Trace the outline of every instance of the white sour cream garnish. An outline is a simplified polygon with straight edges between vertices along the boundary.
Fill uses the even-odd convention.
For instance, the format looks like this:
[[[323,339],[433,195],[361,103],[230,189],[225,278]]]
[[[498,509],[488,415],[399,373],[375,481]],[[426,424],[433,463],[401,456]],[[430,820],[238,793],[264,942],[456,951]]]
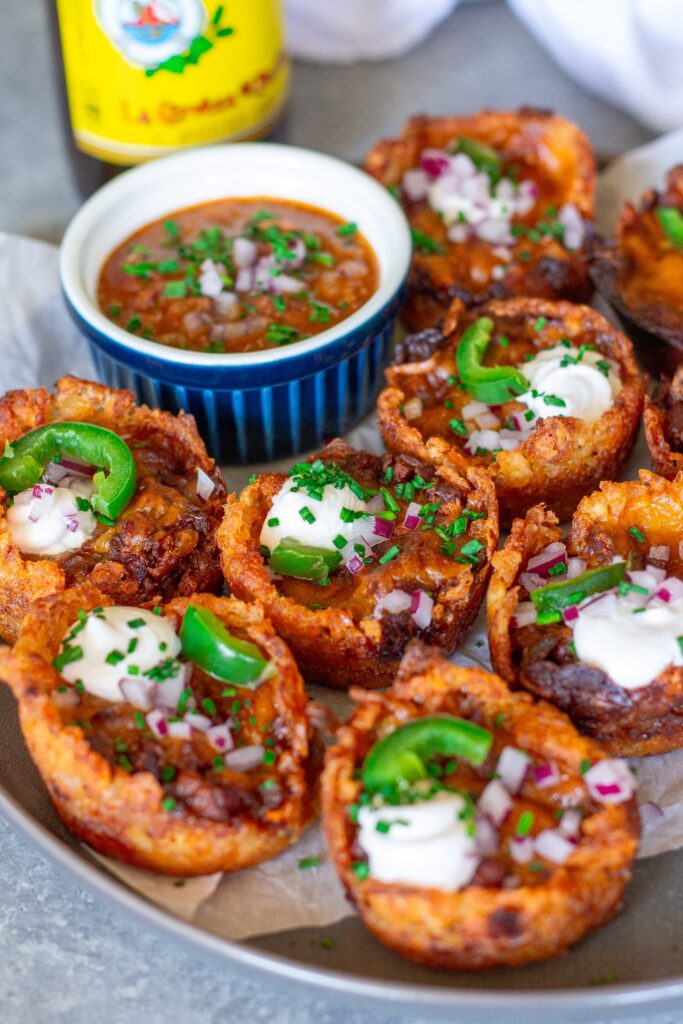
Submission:
[[[651,683],[659,673],[671,665],[683,666],[683,652],[676,638],[683,636],[683,598],[647,607],[644,611],[634,613],[634,603],[623,598],[600,602],[604,610],[580,614],[574,625],[573,638],[578,659],[600,668],[618,685],[626,689],[636,689]]]
[[[136,679],[166,660],[175,658],[180,653],[180,641],[169,619],[136,607],[112,606],[103,608],[101,612],[89,613],[82,628],[78,622],[73,625],[67,637],[76,629],[76,633],[68,642],[68,646],[81,648],[82,654],[76,660],[70,661],[61,668],[60,673],[64,679],[72,683],[80,680],[87,692],[112,702],[120,702],[125,700],[119,684],[125,678]]]
[[[89,501],[94,490],[91,480],[81,477],[65,477],[58,487],[42,483],[16,494],[12,504],[6,511],[6,518],[13,541],[21,552],[29,554],[52,555],[79,549],[95,532],[97,521],[91,510],[78,508],[77,498]]]
[[[275,497],[270,510],[265,519],[259,542],[272,551],[283,538],[291,538],[304,545],[323,548],[334,551],[339,549],[334,543],[335,538],[342,536],[349,542],[358,529],[354,522],[342,521],[341,514],[343,507],[352,511],[366,511],[366,503],[355,494],[347,484],[340,488],[328,483],[322,490],[322,500],[313,499],[303,487],[295,492],[296,478],[290,478]],[[315,521],[311,522],[305,511],[302,518],[301,510],[309,510]]]
[[[386,883],[401,883],[450,891],[456,890],[470,883],[479,862],[475,848],[475,837],[468,833],[468,822],[465,818],[465,802],[459,794],[440,791],[432,799],[404,805],[385,805],[379,808],[362,807],[358,813],[359,831],[358,842],[368,856],[370,876]]]
[[[537,417],[570,416],[579,418],[590,424],[596,422],[610,407],[621,388],[621,382],[615,366],[597,351],[585,350],[578,361],[579,349],[572,347],[567,347],[560,344],[539,352],[534,359],[519,365],[519,369],[530,382],[530,390],[516,398],[535,413]],[[560,399],[565,405],[558,404],[553,399]],[[578,360],[573,364],[569,359]]]

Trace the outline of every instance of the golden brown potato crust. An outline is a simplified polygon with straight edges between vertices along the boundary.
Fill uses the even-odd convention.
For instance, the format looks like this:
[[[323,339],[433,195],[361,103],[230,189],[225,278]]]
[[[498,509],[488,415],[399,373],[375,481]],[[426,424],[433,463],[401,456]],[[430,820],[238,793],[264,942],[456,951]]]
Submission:
[[[113,430],[129,443],[137,464],[138,484],[132,500],[113,528],[99,525],[95,534],[80,550],[46,558],[24,557],[14,543],[4,515],[5,495],[0,489],[0,637],[12,642],[32,600],[76,584],[91,576],[97,585],[108,590],[120,603],[133,604],[203,591],[218,591],[222,584],[215,539],[226,491],[220,470],[208,455],[192,415],[176,415],[136,405],[133,393],[68,376],[58,381],[52,394],[41,388],[12,391],[0,398],[0,448],[33,429],[53,421],[85,421]],[[197,467],[207,473],[215,485],[213,492],[205,502],[196,495]]]
[[[331,855],[348,894],[374,936],[404,957],[432,966],[474,971],[495,966],[516,966],[561,954],[590,930],[604,924],[618,910],[637,848],[639,825],[635,799],[620,805],[595,805],[588,796],[580,775],[581,761],[604,757],[598,745],[578,735],[567,717],[544,702],[534,703],[528,694],[512,694],[500,678],[482,670],[458,668],[414,641],[393,687],[382,694],[351,691],[358,706],[348,724],[339,730],[337,745],[328,750],[322,783],[323,822]],[[564,865],[552,865],[514,886],[471,884],[456,893],[382,882],[370,878],[360,881],[352,869],[356,828],[348,812],[363,787],[356,774],[374,741],[406,720],[438,713],[454,714],[475,721],[495,733],[493,763],[502,744],[511,743],[541,762],[555,761],[565,782],[561,798],[567,807],[579,801],[586,812],[579,844]],[[528,789],[533,805],[546,814],[558,805],[550,790]],[[496,723],[505,715],[503,730]]]
[[[644,398],[644,384],[634,359],[630,340],[590,307],[535,299],[495,300],[479,310],[466,312],[458,301],[453,304],[444,323],[440,342],[428,358],[393,366],[386,371],[388,385],[378,398],[378,427],[389,450],[429,460],[428,442],[436,436],[442,438],[445,456],[461,473],[467,464],[486,466],[495,484],[503,527],[538,501],[546,501],[562,519],[572,514],[580,498],[594,489],[604,479],[616,477],[635,443]],[[577,345],[589,342],[619,366],[623,387],[613,403],[596,424],[588,424],[578,418],[551,416],[538,420],[533,434],[512,451],[501,451],[496,455],[468,456],[463,449],[467,438],[453,433],[448,423],[471,398],[460,386],[447,384],[456,374],[456,350],[465,328],[481,315],[493,318],[495,336],[486,359],[487,365],[505,365],[522,359],[522,349],[552,347],[565,337]],[[417,396],[423,401],[424,415],[408,421],[402,411],[405,400]],[[503,422],[517,402],[504,405]],[[497,340],[502,336],[510,339],[509,347],[500,347]],[[410,354],[411,339],[405,340],[404,350]],[[451,399],[451,408],[444,408],[444,398]],[[540,319],[544,324],[541,331],[535,329]]]
[[[260,685],[270,689],[278,726],[278,758],[273,768],[285,798],[274,808],[263,807],[258,817],[239,809],[220,820],[207,804],[206,814],[200,813],[201,801],[196,800],[193,813],[187,809],[193,780],[196,789],[202,781],[194,768],[200,754],[195,741],[153,740],[150,733],[140,756],[155,767],[130,773],[96,750],[107,741],[104,725],[88,735],[76,721],[78,710],[61,711],[51,697],[63,680],[51,663],[80,610],[114,603],[87,581],[79,586],[33,603],[13,649],[0,649],[0,675],[10,686],[18,702],[21,727],[29,750],[62,820],[79,837],[101,853],[137,866],[174,875],[197,875],[236,870],[267,860],[295,842],[316,814],[317,750],[305,716],[307,703],[300,674],[291,653],[265,617],[260,606],[203,594],[171,601],[162,611],[179,622],[189,602],[208,607],[230,630],[257,644],[276,665],[277,674]],[[248,774],[225,770],[228,793],[250,786]],[[163,760],[179,765],[175,780],[163,785],[155,771]],[[161,803],[169,792],[178,795],[177,808],[168,812]],[[225,684],[213,680],[216,704]],[[131,705],[115,705],[114,709],[133,717]]]
[[[631,757],[658,754],[683,747],[683,668],[670,666],[650,684],[632,691],[616,685],[601,669],[579,662],[569,647],[573,631],[561,623],[515,627],[510,622],[519,600],[526,599],[519,578],[531,557],[562,536],[556,516],[539,504],[515,522],[503,548],[494,555],[492,576],[487,599],[489,641],[493,666],[512,686],[520,686],[558,706],[569,715],[580,731],[597,739],[610,754]],[[584,558],[590,567],[609,563],[614,556],[644,560],[651,545],[669,545],[672,558],[664,565],[669,573],[683,577],[683,563],[679,555],[680,525],[683,520],[683,476],[671,483],[643,469],[640,482],[602,483],[600,490],[582,500],[575,514],[567,542],[569,555]],[[644,533],[646,540],[639,545],[628,532],[634,526]]]
[[[549,112],[526,108],[515,111],[484,111],[464,117],[414,117],[407,122],[400,138],[379,141],[366,157],[365,169],[387,187],[400,185],[404,172],[417,166],[422,149],[443,148],[462,135],[490,144],[502,155],[504,165],[517,167],[520,179],[529,178],[540,188],[536,206],[524,220],[530,228],[551,209],[572,202],[586,221],[593,221],[596,165],[590,142],[575,124]],[[437,322],[455,297],[469,306],[508,296],[536,296],[547,299],[567,298],[576,301],[587,301],[593,291],[588,272],[589,244],[575,252],[566,250],[557,240],[546,235],[540,244],[531,243],[527,236],[516,238],[505,279],[494,281],[490,273],[497,261],[491,254],[491,245],[473,238],[457,245],[447,240],[445,225],[426,202],[406,202],[406,213],[412,227],[442,244],[445,254],[414,252],[407,297],[400,316],[411,330],[419,330]]]
[[[498,524],[495,494],[487,474],[477,467],[466,467],[462,475],[443,463],[437,442],[431,449],[431,465],[421,467],[427,472],[434,472],[435,484],[457,492],[442,505],[447,518],[455,518],[466,504],[486,515],[470,523],[467,536],[484,544],[477,567],[450,562],[447,577],[438,556],[425,551],[424,543],[410,556],[404,552],[384,566],[376,565],[347,582],[353,598],[358,588],[364,588],[364,603],[372,596],[371,610],[355,615],[345,606],[314,608],[278,591],[259,548],[260,532],[273,499],[288,478],[282,474],[263,474],[238,495],[230,494],[218,538],[224,575],[232,593],[245,600],[261,601],[270,620],[292,649],[305,679],[344,688],[355,684],[371,688],[389,685],[397,670],[400,657],[411,634],[403,623],[397,632],[388,619],[374,617],[375,598],[408,582],[427,578],[435,600],[429,633],[430,641],[450,654],[474,619],[483,599],[489,574],[489,560],[497,545]],[[378,487],[383,480],[385,460],[356,451],[341,440],[335,440],[313,459],[331,460],[353,475],[353,466],[364,460]],[[327,592],[322,589],[315,602],[325,602]]]
[[[638,207],[627,201],[622,208],[617,226],[615,241],[597,247],[591,269],[591,274],[598,290],[626,319],[636,339],[642,343],[641,356],[652,373],[668,368],[672,373],[675,365],[683,360],[683,250],[672,243],[665,234],[656,213],[658,206],[673,207],[683,212],[683,163],[668,171],[664,192],[651,189],[642,194]]]
[[[678,367],[671,380],[662,379],[654,391],[652,398],[646,395],[644,413],[644,425],[646,438],[652,461],[652,467],[655,472],[671,481],[683,468],[683,367]]]

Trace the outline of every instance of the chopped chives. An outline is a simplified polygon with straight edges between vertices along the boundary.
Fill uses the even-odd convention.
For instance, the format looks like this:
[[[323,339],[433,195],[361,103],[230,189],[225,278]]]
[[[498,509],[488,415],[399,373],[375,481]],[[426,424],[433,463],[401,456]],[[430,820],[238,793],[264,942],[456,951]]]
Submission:
[[[383,565],[387,563],[393,559],[398,555],[400,551],[400,547],[398,545],[394,545],[379,558],[379,563]]]
[[[449,426],[452,431],[457,434],[464,437],[468,436],[468,432],[463,420],[459,418],[454,418],[449,421]]]
[[[533,812],[529,810],[525,810],[519,817],[516,828],[516,836],[523,837],[529,834],[533,826],[535,816]]]
[[[632,526],[627,532],[631,537],[639,543],[644,542],[646,538],[643,532],[636,526]]]
[[[309,857],[299,858],[297,866],[299,870],[303,870],[319,866],[320,862],[320,856],[311,856]]]

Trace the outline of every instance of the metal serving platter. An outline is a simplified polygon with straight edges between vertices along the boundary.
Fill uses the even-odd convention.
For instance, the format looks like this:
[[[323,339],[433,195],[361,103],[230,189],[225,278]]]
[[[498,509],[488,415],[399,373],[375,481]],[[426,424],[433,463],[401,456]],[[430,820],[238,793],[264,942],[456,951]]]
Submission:
[[[322,929],[298,929],[236,943],[178,918],[152,904],[106,872],[60,823],[41,779],[28,754],[19,727],[16,704],[7,687],[0,686],[0,809],[30,840],[80,882],[124,912],[140,918],[169,937],[236,968],[259,972],[276,983],[298,983],[324,996],[363,1004],[367,1009],[384,1010],[392,1014],[483,1022],[522,1019],[528,1022],[592,1021],[679,1008],[683,1003],[683,856],[675,851],[640,862],[627,892],[625,909],[608,926],[588,937],[566,956],[523,969],[490,971],[472,975],[426,969],[409,963],[388,951],[371,937],[356,916]]]

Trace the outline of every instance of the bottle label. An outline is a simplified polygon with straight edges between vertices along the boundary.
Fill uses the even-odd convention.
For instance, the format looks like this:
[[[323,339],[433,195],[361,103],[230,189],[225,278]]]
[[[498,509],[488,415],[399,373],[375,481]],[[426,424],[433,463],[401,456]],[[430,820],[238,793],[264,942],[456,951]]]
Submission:
[[[77,148],[110,163],[132,164],[178,148],[264,135],[279,113],[287,93],[289,66],[284,50],[282,0],[136,0],[57,0],[57,5],[71,123]]]

